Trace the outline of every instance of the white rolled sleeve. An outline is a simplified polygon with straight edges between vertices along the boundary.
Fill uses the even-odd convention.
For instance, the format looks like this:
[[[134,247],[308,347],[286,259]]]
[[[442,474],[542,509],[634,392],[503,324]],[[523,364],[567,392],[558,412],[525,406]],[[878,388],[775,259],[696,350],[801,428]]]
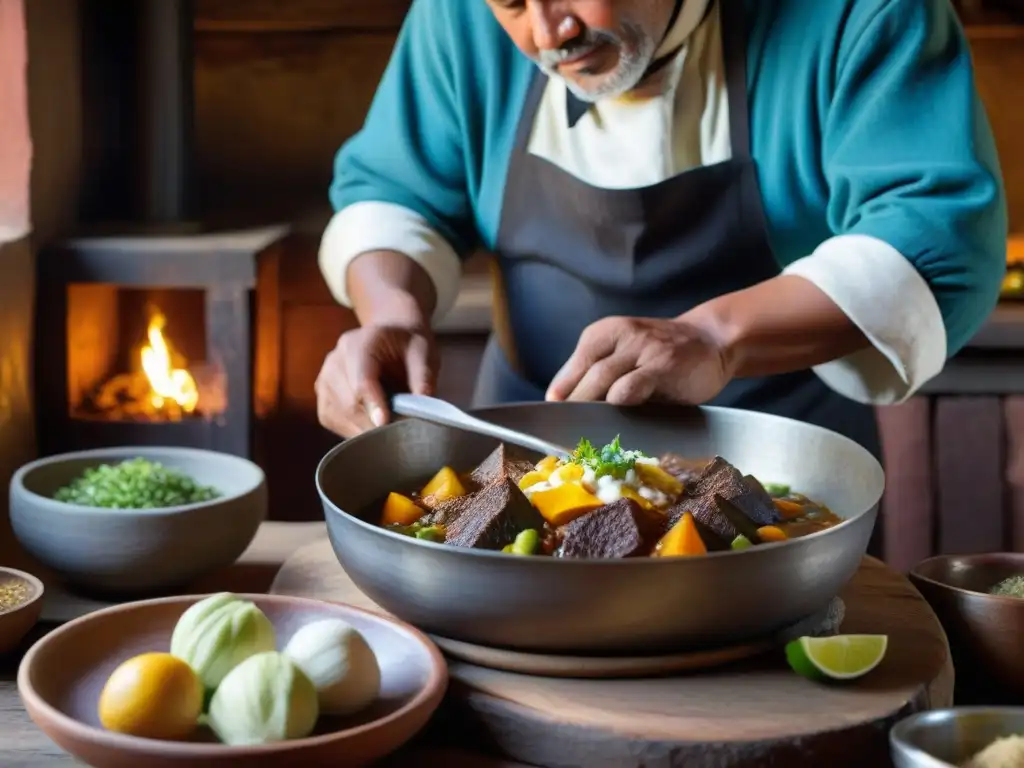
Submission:
[[[940,372],[945,365],[947,341],[945,327],[938,304],[928,284],[907,258],[886,242],[866,235],[840,235],[825,241],[812,254],[789,265],[783,273],[800,276],[817,285],[861,330],[873,346],[847,357],[816,367],[815,374],[834,391],[859,402],[877,405],[899,404],[915,393],[921,386]]]
[[[397,204],[369,201],[355,203],[340,210],[331,219],[322,238],[318,260],[325,281],[335,299],[344,306],[352,307],[347,285],[347,269],[355,258],[370,251],[389,250],[402,253],[420,264],[431,278],[437,294],[433,322],[438,322],[452,309],[458,297],[462,271],[461,262],[452,246],[417,212]]]

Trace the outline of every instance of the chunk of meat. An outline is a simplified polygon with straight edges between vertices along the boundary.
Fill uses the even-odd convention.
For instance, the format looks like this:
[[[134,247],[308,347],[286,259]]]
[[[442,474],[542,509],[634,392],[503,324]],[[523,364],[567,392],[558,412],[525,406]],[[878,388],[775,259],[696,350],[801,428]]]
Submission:
[[[659,464],[663,470],[674,477],[686,486],[697,480],[706,467],[711,463],[712,459],[705,458],[695,459],[689,459],[674,453],[668,453],[659,458]]]
[[[434,514],[440,517],[434,524],[443,524],[446,528],[446,543],[457,546],[497,550],[513,542],[518,533],[527,529],[541,530],[544,525],[544,519],[510,478],[491,484],[468,496],[453,500],[438,507]]]
[[[697,479],[688,485],[682,497],[668,512],[669,522],[673,525],[680,520],[685,513],[690,512],[702,529],[707,529],[721,540],[715,544],[731,542],[740,532],[715,501],[716,494],[728,500],[750,520],[754,528],[778,523],[781,517],[770,497],[758,482],[755,488],[732,464],[717,456],[705,469]],[[709,542],[709,548],[718,548]]]
[[[524,451],[501,444],[470,473],[470,479],[479,489],[497,482],[508,480],[517,485],[523,476],[534,469],[534,464],[528,457]]]
[[[622,558],[644,556],[649,554],[665,530],[665,517],[661,513],[644,509],[632,499],[622,498],[577,518],[560,529],[562,540],[560,553],[563,557],[584,558]]]

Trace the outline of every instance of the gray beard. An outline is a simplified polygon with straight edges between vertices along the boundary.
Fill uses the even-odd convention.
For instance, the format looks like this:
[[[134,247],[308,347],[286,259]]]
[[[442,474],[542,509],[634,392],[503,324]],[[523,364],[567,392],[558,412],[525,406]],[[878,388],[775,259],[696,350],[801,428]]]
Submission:
[[[607,98],[616,98],[636,88],[640,83],[656,52],[657,44],[653,39],[636,31],[635,39],[639,42],[632,50],[627,50],[621,41],[617,40],[620,59],[616,69],[598,80],[593,86],[586,88],[571,80],[560,75],[556,63],[549,63],[543,58],[535,62],[540,69],[550,77],[556,77],[562,80],[570,92],[581,101],[591,103]]]

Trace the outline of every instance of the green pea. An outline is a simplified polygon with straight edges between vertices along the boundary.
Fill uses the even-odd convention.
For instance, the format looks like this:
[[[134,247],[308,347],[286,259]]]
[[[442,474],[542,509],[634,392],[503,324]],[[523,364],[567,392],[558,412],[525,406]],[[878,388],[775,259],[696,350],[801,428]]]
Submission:
[[[770,495],[774,497],[783,497],[788,495],[791,490],[790,486],[785,484],[771,483],[764,483],[763,486]]]
[[[534,529],[528,529],[519,533],[511,546],[511,553],[518,555],[531,555],[535,554],[539,547],[540,539],[539,533]]]
[[[430,526],[417,531],[414,534],[416,538],[430,541],[438,543],[444,543],[444,531],[436,526]]]
[[[744,535],[740,534],[731,542],[731,549],[736,550],[742,550],[753,546],[752,542]]]
[[[53,498],[62,502],[113,509],[155,508],[182,505],[214,499],[220,495],[216,489],[199,485],[191,478],[179,472],[143,458],[137,458],[124,461],[115,465],[101,465],[87,469],[77,478],[55,492]]]

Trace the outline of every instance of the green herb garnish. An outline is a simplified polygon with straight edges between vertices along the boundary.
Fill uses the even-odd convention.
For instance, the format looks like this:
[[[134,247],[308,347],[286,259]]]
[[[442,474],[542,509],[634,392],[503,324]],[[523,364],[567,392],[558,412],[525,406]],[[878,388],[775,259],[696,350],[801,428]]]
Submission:
[[[183,473],[143,458],[134,458],[114,465],[104,464],[85,470],[83,474],[67,485],[57,490],[53,497],[57,501],[93,507],[120,509],[149,509],[184,505],[206,501],[219,497],[220,493],[213,488],[200,485]]]
[[[999,583],[990,590],[990,594],[998,596],[1003,596],[1019,598],[1024,598],[1024,575],[1018,575],[1005,579]]]
[[[634,467],[638,459],[645,458],[645,454],[640,451],[623,449],[621,444],[620,437],[616,436],[613,441],[599,450],[587,439],[581,439],[569,459],[572,462],[591,469],[597,477],[608,475],[621,479]]]

